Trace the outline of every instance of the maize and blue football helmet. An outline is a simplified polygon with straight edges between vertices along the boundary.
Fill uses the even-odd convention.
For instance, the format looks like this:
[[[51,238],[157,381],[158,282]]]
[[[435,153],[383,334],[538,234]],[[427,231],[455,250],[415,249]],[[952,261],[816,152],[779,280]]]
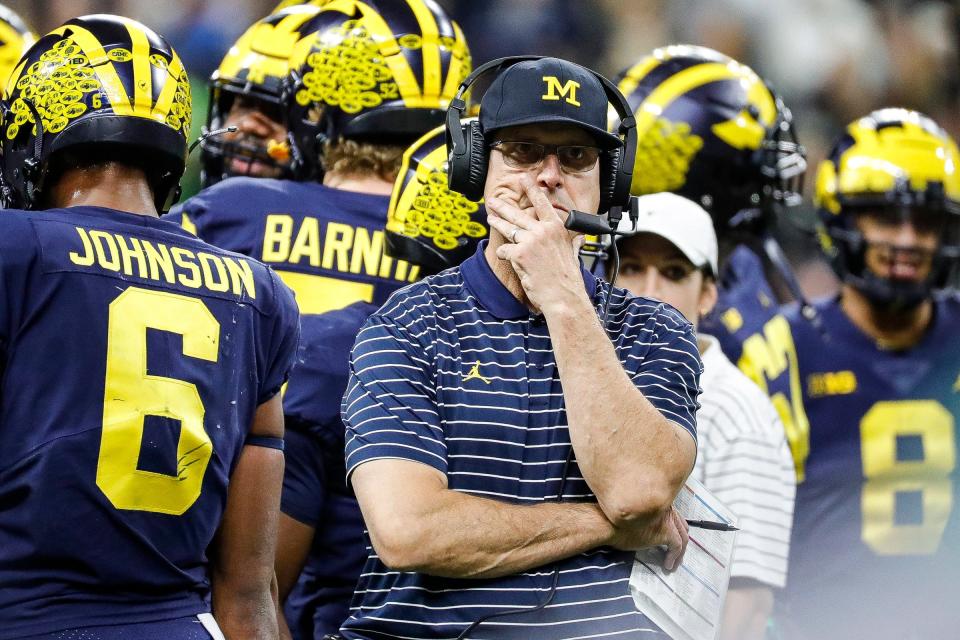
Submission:
[[[91,15],[72,19],[41,38],[25,53],[10,76],[0,107],[0,150],[0,195],[6,208],[33,208],[43,188],[52,157],[62,152],[112,148],[150,157],[150,178],[158,210],[166,210],[179,196],[179,184],[185,165],[192,112],[189,78],[179,57],[164,38],[139,22],[113,15]]]
[[[221,132],[229,123],[231,112],[238,100],[246,101],[248,108],[255,109],[274,122],[283,124],[284,118],[280,104],[282,84],[289,71],[288,61],[295,45],[308,34],[303,29],[320,10],[315,6],[294,4],[264,18],[253,25],[233,44],[217,69],[211,76],[207,119],[201,145],[202,186],[206,187],[232,175],[250,175],[255,162],[270,168],[277,178],[291,178],[289,144],[285,134],[274,140],[265,140],[243,132]]]
[[[909,308],[930,297],[932,290],[948,286],[960,263],[960,153],[954,140],[933,120],[915,111],[897,108],[877,110],[849,124],[817,171],[814,200],[818,213],[818,236],[821,247],[840,279],[858,289],[873,303],[884,308]],[[940,241],[929,276],[922,283],[880,277],[865,266],[866,242],[856,223],[857,216],[864,213],[882,216],[893,221],[908,221],[938,230]]]
[[[460,27],[447,16],[433,0],[330,0],[310,23],[311,35],[298,42],[290,61],[291,72],[284,88],[283,103],[294,154],[294,172],[298,180],[322,178],[320,159],[324,143],[342,138],[365,140],[379,144],[409,144],[434,127],[443,123],[446,108],[461,82],[471,71],[471,56]]]
[[[751,68],[711,49],[689,45],[673,45],[658,49],[621,73],[617,84],[633,109],[637,123],[638,144],[631,193],[637,196],[667,191],[677,193],[702,205],[711,215],[719,231],[760,221],[773,204],[794,206],[801,202],[802,180],[806,167],[804,151],[796,140],[790,110]]]
[[[389,255],[421,266],[421,273],[430,274],[457,265],[474,253],[479,242],[489,236],[485,210],[480,202],[471,200],[448,187],[448,156],[445,140],[445,126],[440,126],[426,134],[409,147],[404,154],[390,202],[386,230],[386,250]]]

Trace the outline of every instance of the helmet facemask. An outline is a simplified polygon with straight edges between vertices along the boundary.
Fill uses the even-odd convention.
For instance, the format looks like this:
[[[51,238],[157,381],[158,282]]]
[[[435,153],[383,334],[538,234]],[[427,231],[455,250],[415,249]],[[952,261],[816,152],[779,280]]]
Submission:
[[[934,291],[943,288],[956,279],[960,258],[960,211],[951,206],[944,206],[941,189],[933,189],[940,192],[939,201],[929,202],[929,198],[911,198],[905,193],[904,203],[896,204],[889,202],[881,205],[875,197],[862,200],[856,204],[841,204],[847,223],[844,227],[834,226],[829,234],[835,248],[831,257],[835,268],[844,282],[863,294],[877,310],[887,313],[909,311],[932,297]],[[861,228],[863,217],[882,221],[882,225],[891,227],[910,222],[920,236],[935,236],[938,240],[936,247],[904,246],[892,241],[869,241]],[[871,261],[892,272],[899,263],[927,272],[919,279],[878,274],[870,265]],[[919,204],[916,200],[927,200],[926,204]]]
[[[276,139],[266,139],[241,131],[223,131],[230,126],[237,126],[235,121],[231,123],[231,112],[238,102],[246,103],[245,108],[258,111],[265,118],[277,123],[284,123],[278,94],[250,84],[233,81],[217,81],[211,84],[207,124],[202,130],[201,144],[202,184],[206,187],[229,177],[266,175],[262,176],[280,179],[292,179],[291,152],[286,131]],[[265,173],[262,169],[254,171],[256,163],[268,169]]]
[[[279,126],[287,127],[280,101],[283,83],[289,71],[289,58],[296,44],[311,32],[308,26],[320,10],[314,6],[295,5],[281,8],[251,26],[231,47],[211,77],[207,119],[203,132],[201,152],[202,183],[205,188],[227,177],[241,175],[287,179],[292,177],[290,148],[287,131],[279,132]],[[259,116],[269,121],[277,136],[271,139],[244,130],[243,119]],[[227,126],[238,126],[239,132],[223,131]],[[239,101],[242,112],[232,113]]]

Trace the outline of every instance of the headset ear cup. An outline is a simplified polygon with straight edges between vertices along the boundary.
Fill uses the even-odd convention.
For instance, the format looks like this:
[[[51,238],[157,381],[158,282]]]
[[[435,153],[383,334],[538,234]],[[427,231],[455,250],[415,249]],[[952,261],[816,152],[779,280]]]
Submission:
[[[465,195],[470,189],[470,152],[472,140],[470,129],[470,123],[462,123],[457,119],[455,126],[459,127],[460,137],[463,153],[457,153],[457,143],[451,132],[451,123],[447,124],[446,144],[448,152],[448,186],[452,190]]]
[[[610,207],[617,204],[622,204],[621,201],[625,202],[626,198],[620,198],[618,191],[618,182],[621,157],[621,148],[614,148],[604,154],[602,159],[600,181],[600,205],[598,213],[603,214],[609,211]]]
[[[471,121],[468,136],[469,143],[467,155],[469,162],[469,193],[464,193],[469,199],[477,201],[482,199],[484,190],[488,166],[488,151],[486,147],[486,142],[478,121]]]
[[[448,184],[451,189],[460,193],[472,200],[481,200],[487,172],[487,156],[484,137],[478,121],[474,120],[461,125],[462,137],[464,141],[465,151],[461,156],[451,154],[448,170]]]

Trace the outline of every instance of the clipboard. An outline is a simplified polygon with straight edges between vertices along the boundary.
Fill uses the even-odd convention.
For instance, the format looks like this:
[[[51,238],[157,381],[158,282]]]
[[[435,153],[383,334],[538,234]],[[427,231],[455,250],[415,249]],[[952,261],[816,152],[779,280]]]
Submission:
[[[730,578],[733,553],[736,535],[736,531],[716,531],[690,527],[689,542],[681,566],[672,573],[667,573],[661,566],[662,553],[661,549],[648,549],[637,552],[629,583],[630,591],[638,610],[644,614],[675,640],[716,640],[719,634],[725,598]],[[681,515],[688,519],[717,521],[736,526],[736,517],[699,482],[689,477],[673,504]]]

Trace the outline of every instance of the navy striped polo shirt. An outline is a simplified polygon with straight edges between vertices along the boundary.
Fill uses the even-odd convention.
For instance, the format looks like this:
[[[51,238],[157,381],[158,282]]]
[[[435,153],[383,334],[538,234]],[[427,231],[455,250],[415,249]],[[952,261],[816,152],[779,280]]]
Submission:
[[[447,475],[449,489],[507,502],[531,505],[558,499],[564,463],[571,447],[561,384],[546,322],[517,300],[494,275],[483,254],[485,243],[461,265],[398,291],[361,329],[352,354],[350,379],[342,407],[346,431],[346,462],[348,477],[359,464],[376,459],[399,458],[424,463]],[[490,579],[454,579],[390,570],[380,561],[367,536],[368,557],[342,634],[348,639],[415,638],[454,638],[475,619],[501,610],[536,607],[550,593],[555,563],[513,576]],[[471,632],[470,638],[566,639],[654,637],[661,632],[635,608],[627,587],[633,554],[603,547],[559,561],[559,585],[552,602],[542,610],[495,618]],[[607,295],[612,296],[608,324],[619,359],[640,390],[668,418],[695,435],[698,380],[702,367],[691,325],[669,305],[631,296],[583,271],[585,286],[598,311]],[[573,501],[596,500],[574,462],[569,469],[562,499]]]

